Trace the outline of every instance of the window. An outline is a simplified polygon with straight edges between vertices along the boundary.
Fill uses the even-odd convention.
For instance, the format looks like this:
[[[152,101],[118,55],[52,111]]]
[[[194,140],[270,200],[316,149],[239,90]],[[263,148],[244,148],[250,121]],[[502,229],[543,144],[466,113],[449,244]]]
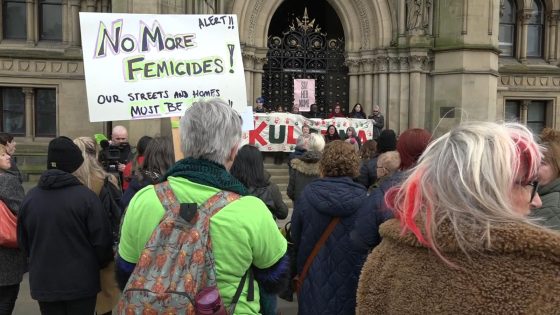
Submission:
[[[25,135],[25,97],[21,88],[0,88],[1,100],[1,106],[2,110],[1,113],[2,117],[1,122],[2,131],[15,135]]]
[[[62,41],[62,0],[40,0],[39,5],[39,13],[40,19],[39,28],[40,40]]]
[[[527,57],[541,57],[543,49],[544,14],[543,13],[544,9],[541,0],[533,0],[532,5],[532,12],[531,17],[528,21],[527,38]]]
[[[4,0],[2,8],[2,16],[3,38],[8,39],[27,39],[27,23],[26,4],[26,0]]]
[[[35,89],[35,135],[41,137],[56,137],[56,93],[55,89]]]
[[[19,136],[52,137],[56,137],[56,121],[57,117],[56,108],[56,89],[40,88],[34,89],[28,88],[0,87],[0,131],[7,132]],[[26,111],[26,102],[32,105],[30,110]],[[26,121],[33,121],[32,127],[26,125]]]
[[[533,133],[538,134],[546,127],[548,106],[548,102],[541,100],[534,100],[530,101],[526,100],[507,100],[505,106],[504,117],[506,121],[513,121],[525,124]]]
[[[499,38],[499,47],[501,51],[501,56],[514,56],[514,44],[516,23],[516,8],[514,4],[513,0],[505,0],[503,4],[503,10],[501,13],[500,21]]]

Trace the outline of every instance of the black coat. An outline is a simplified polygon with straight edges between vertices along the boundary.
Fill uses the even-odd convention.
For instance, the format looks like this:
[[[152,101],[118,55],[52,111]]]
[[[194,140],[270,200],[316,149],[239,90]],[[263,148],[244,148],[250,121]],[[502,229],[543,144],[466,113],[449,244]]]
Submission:
[[[23,201],[18,220],[18,241],[21,248],[29,255],[29,266],[31,295],[33,299],[46,302],[72,300],[95,296],[100,291],[99,272],[112,258],[112,241],[109,221],[98,197],[93,191],[82,185],[76,177],[68,173],[56,169],[45,171],[41,177],[38,186],[29,191]]]

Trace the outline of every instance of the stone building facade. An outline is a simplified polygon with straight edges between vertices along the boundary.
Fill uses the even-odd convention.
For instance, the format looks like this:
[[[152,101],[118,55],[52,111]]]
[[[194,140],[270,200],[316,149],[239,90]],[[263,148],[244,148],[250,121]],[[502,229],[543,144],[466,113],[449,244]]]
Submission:
[[[323,5],[330,6],[336,15],[326,19],[337,19],[344,31],[344,63],[347,67],[347,90],[343,92],[349,104],[362,103],[367,113],[371,113],[372,106],[377,103],[386,117],[386,127],[394,129],[399,133],[410,127],[424,127],[439,134],[463,120],[518,120],[538,131],[544,126],[558,128],[560,88],[560,32],[558,27],[560,8],[560,0],[324,0]],[[19,144],[19,154],[31,164],[46,151],[46,144],[53,136],[62,135],[73,137],[106,132],[111,123],[88,123],[78,15],[79,11],[126,13],[181,14],[237,14],[245,73],[248,100],[254,100],[263,93],[263,76],[267,60],[269,32],[275,25],[270,25],[276,12],[291,1],[273,0],[1,0],[0,49],[0,96],[1,130],[14,133]],[[170,132],[168,120],[112,122],[127,125],[132,143],[145,134],[166,134]]]

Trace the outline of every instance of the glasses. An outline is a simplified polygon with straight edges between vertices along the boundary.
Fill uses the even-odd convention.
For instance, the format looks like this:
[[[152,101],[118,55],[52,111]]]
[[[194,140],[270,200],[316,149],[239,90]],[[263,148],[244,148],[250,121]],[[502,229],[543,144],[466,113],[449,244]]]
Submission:
[[[536,194],[539,187],[539,182],[537,181],[533,181],[528,183],[527,182],[526,186],[532,186],[530,201],[528,202],[532,202]]]

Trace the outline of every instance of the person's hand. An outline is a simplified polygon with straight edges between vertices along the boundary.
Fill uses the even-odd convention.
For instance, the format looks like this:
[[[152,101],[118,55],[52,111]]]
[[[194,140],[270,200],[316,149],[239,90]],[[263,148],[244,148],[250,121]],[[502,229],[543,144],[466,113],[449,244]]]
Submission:
[[[126,165],[121,163],[119,163],[118,166],[118,170],[119,172],[123,172],[125,168]]]

